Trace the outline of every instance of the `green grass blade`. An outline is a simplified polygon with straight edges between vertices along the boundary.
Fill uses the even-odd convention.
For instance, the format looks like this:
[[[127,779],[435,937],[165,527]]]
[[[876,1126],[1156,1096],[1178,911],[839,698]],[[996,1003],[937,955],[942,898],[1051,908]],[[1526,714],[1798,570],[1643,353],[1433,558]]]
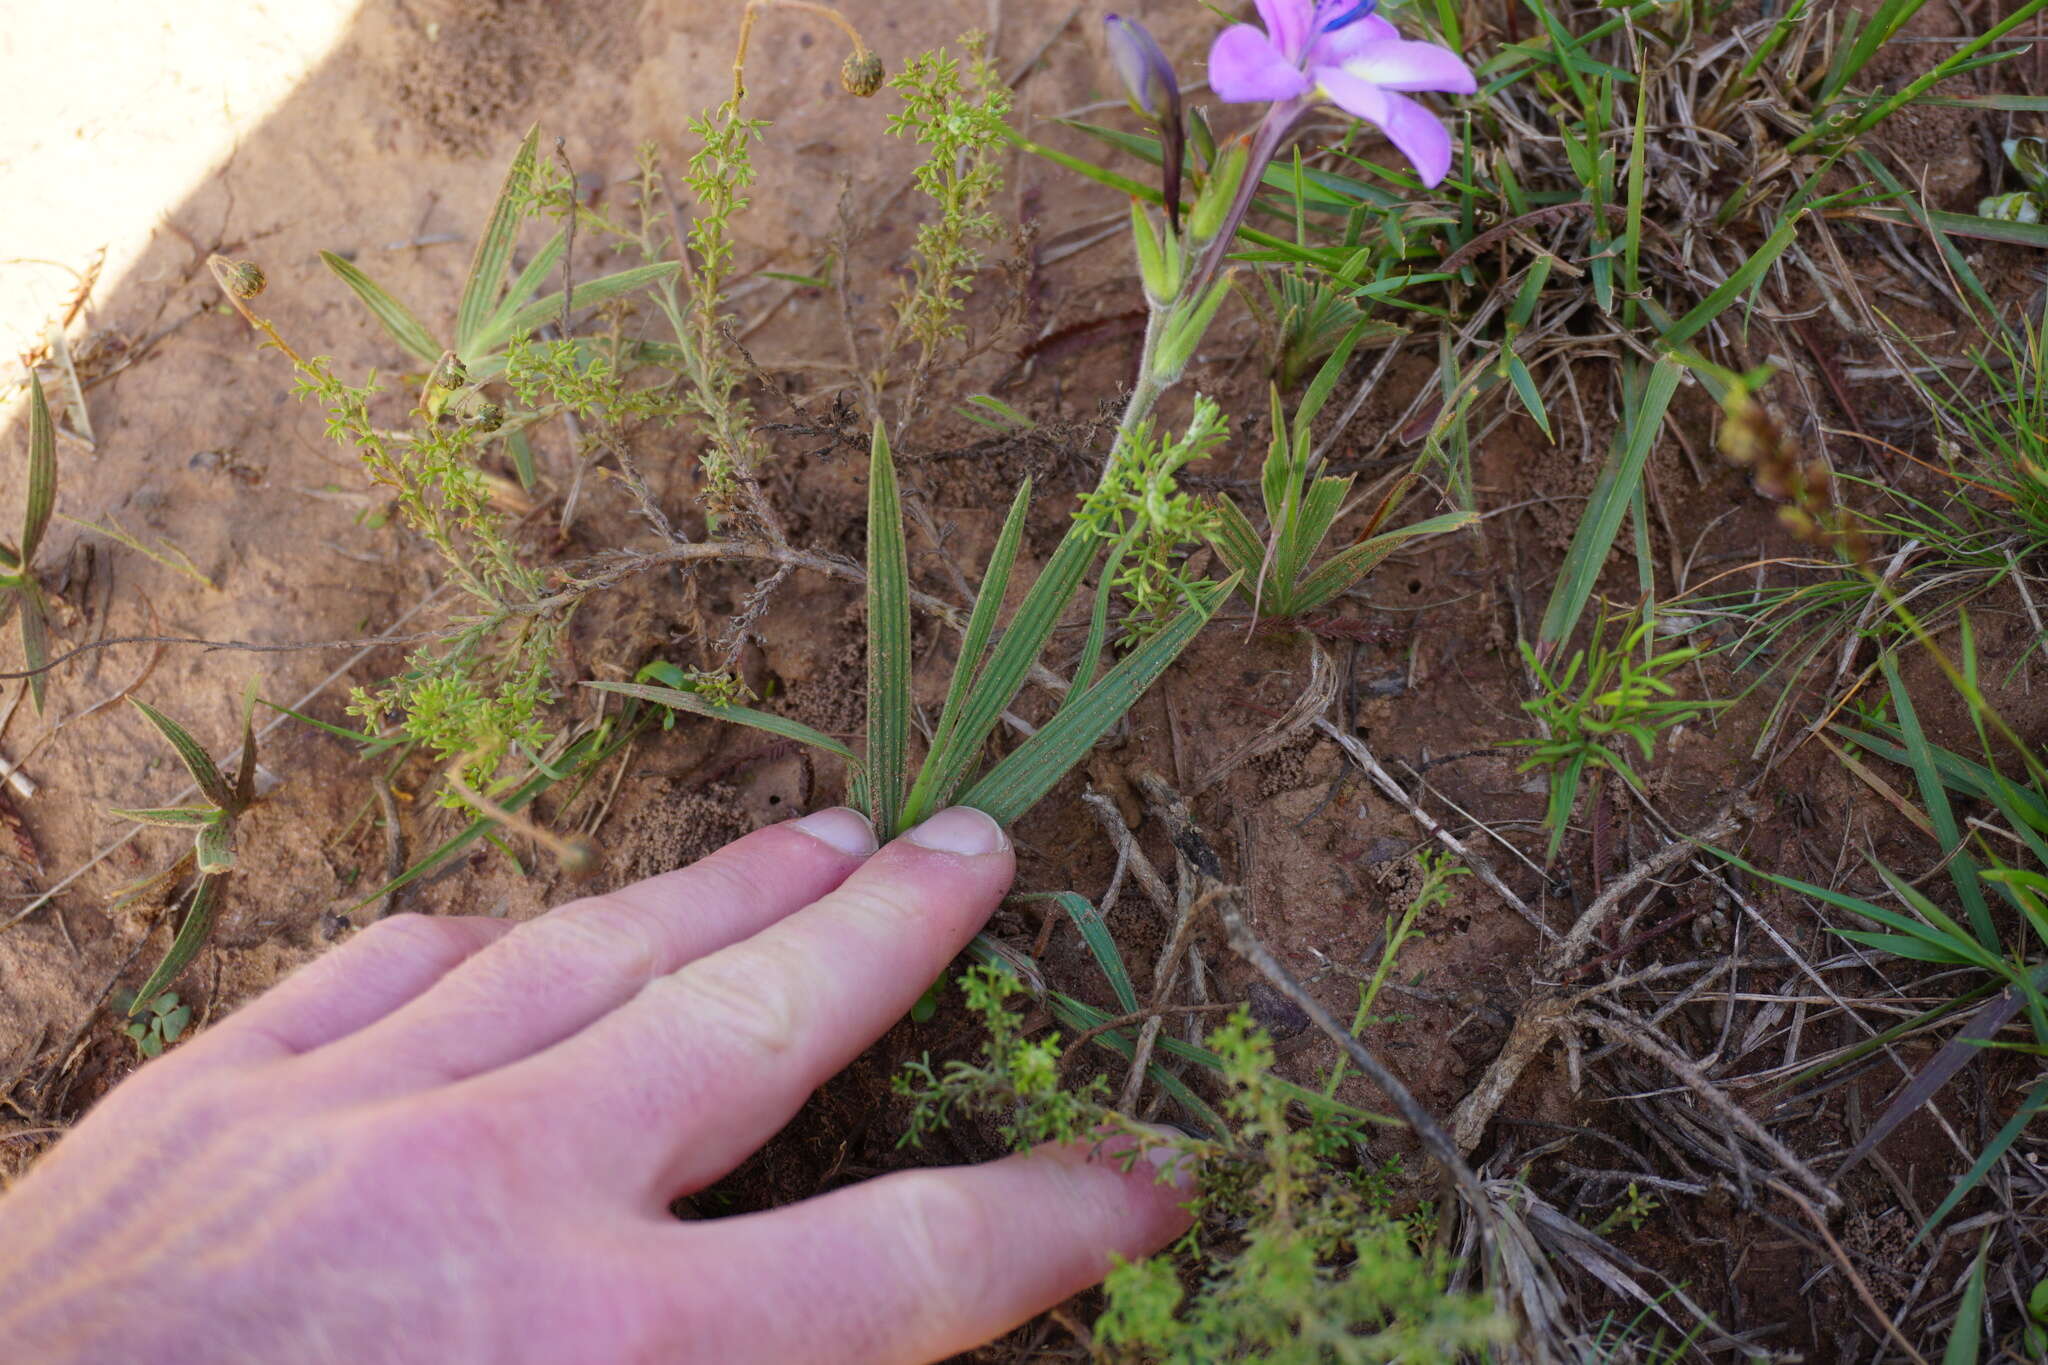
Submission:
[[[929,803],[939,774],[933,756],[949,749],[962,718],[966,698],[982,664],[1013,575],[1015,559],[1021,543],[1033,483],[1027,478],[1017,493],[989,559],[969,618],[930,752],[914,783],[904,809],[904,824],[915,824],[933,812]]]
[[[1753,287],[1797,236],[1803,212],[1792,212],[1757,250],[1720,285],[1663,332],[1661,339],[1666,348],[1676,349],[1710,324],[1743,294]]]
[[[1989,1247],[1996,1229],[1986,1229],[1953,1322],[1951,1334],[1942,1357],[1942,1365],[1979,1365],[1986,1264]]]
[[[1117,719],[1127,712],[1200,631],[1214,611],[1239,584],[1235,577],[1204,591],[1167,626],[1121,661],[1077,702],[1061,710],[1051,721],[998,763],[960,798],[960,803],[981,809],[1005,825],[1014,823],[1079,762]]]
[[[696,692],[645,684],[586,680],[585,686],[756,729],[820,749],[855,763],[859,760],[851,748],[821,731],[788,718],[745,707],[712,703]]]
[[[20,550],[20,569],[25,575],[31,568],[54,507],[56,487],[56,462],[54,428],[40,377],[31,371],[31,391],[28,478],[28,488]]]
[[[2033,1119],[2048,1109],[2048,1081],[2040,1081],[2030,1089],[2011,1118],[1992,1138],[1977,1159],[1933,1212],[1915,1238],[1916,1245],[1944,1220],[1948,1215],[1989,1173],[2002,1158]]]
[[[1592,594],[1643,471],[1682,372],[1682,364],[1669,356],[1658,359],[1640,389],[1640,399],[1628,408],[1628,416],[1579,523],[1539,629],[1538,650],[1547,659],[1573,632]]]
[[[872,437],[867,529],[867,795],[871,820],[883,842],[894,837],[905,809],[911,702],[911,664],[908,566],[900,494],[884,426],[877,422]]]
[[[540,130],[536,124],[529,129],[509,167],[487,225],[476,246],[458,310],[455,349],[465,353],[493,311],[524,219],[520,198],[532,170]]]
[[[132,1018],[172,982],[197,953],[210,933],[216,913],[225,875],[218,874],[202,877],[195,888],[190,905],[172,944],[136,995],[128,1015]]]
[[[171,745],[206,800],[224,810],[233,807],[234,792],[205,749],[180,725],[146,703],[132,697],[130,701],[157,729]]]
[[[563,291],[557,290],[501,319],[495,319],[483,327],[471,346],[460,353],[466,366],[503,347],[516,335],[533,331],[545,323],[559,318],[563,310]],[[673,277],[682,268],[678,262],[659,262],[622,271],[574,286],[569,305],[572,311],[587,309],[610,299],[642,289]]]
[[[1118,947],[1100,911],[1086,899],[1074,892],[1059,892],[1052,897],[1070,916],[1094,959],[1106,978],[1123,1014],[1137,1013],[1141,1006]]]
[[[1899,672],[1896,655],[1888,651],[1880,656],[1880,664],[1890,690],[1908,760],[1947,866],[1948,873],[1967,912],[1974,935],[1985,948],[1996,951],[1998,938],[1975,862],[1962,849],[1963,841],[1948,793]]]
[[[1506,361],[1509,379],[1515,393],[1525,410],[1535,421],[1547,439],[1554,444],[1556,439],[1538,386],[1526,363],[1518,355],[1509,355]]]
[[[322,251],[321,259],[360,299],[393,339],[412,356],[430,367],[439,363],[443,349],[414,314],[374,282],[351,262],[332,252]]]

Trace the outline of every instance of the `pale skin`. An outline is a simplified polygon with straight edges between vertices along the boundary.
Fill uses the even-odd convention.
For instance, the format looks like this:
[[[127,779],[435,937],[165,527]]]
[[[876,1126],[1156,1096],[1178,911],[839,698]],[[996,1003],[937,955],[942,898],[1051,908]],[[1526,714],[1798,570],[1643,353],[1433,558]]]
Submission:
[[[120,1084],[0,1201],[0,1336],[9,1358],[49,1365],[422,1362],[928,1362],[986,1341],[1102,1278],[1116,1258],[1149,1255],[1185,1230],[1186,1173],[1118,1159],[1116,1143],[1043,1148],[980,1166],[894,1173],[770,1212],[693,1223],[670,1215],[671,1200],[712,1183],[779,1130],[813,1090],[900,1018],[990,915],[1014,875],[1010,843],[985,815],[956,808],[878,851],[862,817],[839,809],[758,831],[693,865],[516,925],[488,918],[400,916],[374,925]]]

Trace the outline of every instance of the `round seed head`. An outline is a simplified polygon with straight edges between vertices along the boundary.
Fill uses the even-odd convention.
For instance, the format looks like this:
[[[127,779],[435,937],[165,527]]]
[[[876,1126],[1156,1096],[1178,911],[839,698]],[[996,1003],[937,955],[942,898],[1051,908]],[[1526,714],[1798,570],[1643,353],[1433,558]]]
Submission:
[[[266,287],[267,280],[263,271],[254,262],[222,259],[216,272],[222,286],[236,298],[246,300],[260,295]]]
[[[881,58],[873,52],[863,48],[851,53],[842,64],[841,75],[843,88],[853,95],[865,98],[875,95],[884,83],[886,68]]]

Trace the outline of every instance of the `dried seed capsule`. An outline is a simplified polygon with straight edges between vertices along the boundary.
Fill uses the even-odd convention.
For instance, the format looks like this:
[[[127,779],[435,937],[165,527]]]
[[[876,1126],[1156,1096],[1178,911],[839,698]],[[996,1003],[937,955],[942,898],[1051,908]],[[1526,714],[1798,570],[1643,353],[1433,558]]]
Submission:
[[[862,48],[849,55],[842,64],[841,75],[843,88],[850,93],[863,98],[872,96],[880,90],[886,75],[886,68],[881,58],[872,51]]]

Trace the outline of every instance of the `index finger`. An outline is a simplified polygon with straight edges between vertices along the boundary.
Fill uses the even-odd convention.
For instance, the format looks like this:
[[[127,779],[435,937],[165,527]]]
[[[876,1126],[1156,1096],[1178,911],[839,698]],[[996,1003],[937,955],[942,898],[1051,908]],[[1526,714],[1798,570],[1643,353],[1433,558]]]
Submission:
[[[553,1135],[566,1161],[589,1163],[592,1177],[660,1205],[723,1174],[781,1128],[812,1092],[903,1016],[987,919],[1010,884],[1015,864],[1007,838],[986,813],[958,807],[942,812],[875,854],[831,893],[755,935],[651,981],[629,1001],[578,1034],[522,1062],[471,1082],[474,1100]]]

